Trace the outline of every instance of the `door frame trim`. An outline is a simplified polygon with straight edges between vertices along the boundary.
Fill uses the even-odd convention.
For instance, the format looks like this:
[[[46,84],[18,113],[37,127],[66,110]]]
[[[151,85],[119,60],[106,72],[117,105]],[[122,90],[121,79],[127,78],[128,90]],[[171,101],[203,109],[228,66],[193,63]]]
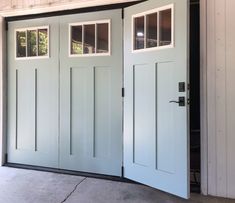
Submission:
[[[7,73],[7,66],[6,59],[7,53],[6,55],[7,50],[6,37],[6,32],[5,25],[6,27],[5,18],[1,16],[0,17],[0,166],[4,165],[6,163],[7,157],[6,152],[7,154],[7,135],[6,137],[7,124],[6,120],[7,120]]]
[[[201,47],[200,54],[200,61],[201,67],[200,80],[201,102],[200,100],[201,108],[201,169],[201,191],[203,195],[208,195],[208,131],[207,94],[207,4],[206,0],[200,0],[200,25],[201,29],[200,34],[200,43]],[[0,167],[7,163],[7,151],[6,147],[7,143],[7,135],[6,137],[7,123],[6,121],[7,117],[7,61],[6,63],[7,53],[6,39],[7,22],[3,15],[0,15]],[[25,18],[34,16],[34,18],[40,16],[39,14],[35,15],[20,16]],[[52,10],[55,16],[59,12],[56,7]],[[12,17],[7,19],[16,20],[21,17],[10,16]],[[44,17],[49,17],[48,12],[46,16],[44,13]]]
[[[207,100],[207,0],[200,0],[200,110],[201,114],[200,114],[201,136],[201,193],[204,195],[208,195],[208,121]]]

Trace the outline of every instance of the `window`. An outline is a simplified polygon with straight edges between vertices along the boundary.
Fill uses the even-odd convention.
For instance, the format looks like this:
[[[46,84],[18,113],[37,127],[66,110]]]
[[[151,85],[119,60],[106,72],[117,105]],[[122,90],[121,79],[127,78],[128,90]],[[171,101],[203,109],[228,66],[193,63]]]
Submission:
[[[159,8],[143,13],[138,14],[133,16],[133,52],[139,51],[156,49],[163,48],[168,48],[173,47],[173,5],[174,4],[170,5]]]
[[[144,17],[139,17],[135,18],[135,47],[136,51],[138,49],[144,49],[144,38],[145,34],[144,23]]]
[[[47,27],[40,27],[36,28],[29,28],[16,30],[16,58],[19,59],[30,58],[47,57],[49,56],[48,52],[49,48],[49,28]]]
[[[106,55],[110,55],[110,20],[102,20],[102,21],[75,23],[69,25],[70,34],[69,45],[69,56],[73,57],[74,56],[89,56]]]

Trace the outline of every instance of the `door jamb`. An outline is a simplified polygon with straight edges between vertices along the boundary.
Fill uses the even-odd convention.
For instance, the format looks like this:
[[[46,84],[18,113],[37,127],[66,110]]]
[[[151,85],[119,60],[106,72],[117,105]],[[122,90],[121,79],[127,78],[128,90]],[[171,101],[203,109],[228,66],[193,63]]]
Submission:
[[[6,31],[5,26],[6,26],[5,22],[5,18],[2,16],[0,16],[0,166],[4,165],[6,161],[6,150],[7,146],[6,131],[7,125],[6,121],[7,113],[6,115],[7,109],[7,105],[6,107],[7,99],[7,84],[6,86],[7,81],[6,54],[6,49],[7,51],[6,44]]]
[[[201,113],[200,117],[201,131],[201,193],[204,195],[208,195],[208,125],[207,104],[207,0],[200,0],[200,109]]]

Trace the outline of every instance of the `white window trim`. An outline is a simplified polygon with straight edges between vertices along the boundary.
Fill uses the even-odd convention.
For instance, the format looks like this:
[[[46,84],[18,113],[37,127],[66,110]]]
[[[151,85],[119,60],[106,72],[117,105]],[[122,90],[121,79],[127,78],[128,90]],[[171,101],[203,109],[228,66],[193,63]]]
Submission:
[[[165,6],[153,9],[143,12],[133,15],[132,16],[132,48],[131,46],[132,53],[139,53],[165,49],[174,48],[175,46],[174,20],[174,4],[170,4]],[[163,46],[159,46],[159,35],[160,31],[158,27],[158,32],[157,47],[146,48],[146,16],[150,14],[157,13],[158,13],[158,26],[159,24],[159,12],[161,11],[168,10],[166,9],[171,9],[172,13],[171,22],[171,28],[172,32],[171,37],[171,44]],[[134,47],[135,43],[134,32],[135,28],[134,19],[138,17],[144,17],[144,28],[145,32],[144,43],[144,48],[135,50]]]
[[[50,56],[50,32],[49,25],[45,26],[31,27],[22,28],[18,28],[14,30],[14,34],[15,50],[15,60],[26,60],[33,59],[31,60],[38,59],[48,59]],[[30,30],[37,30],[37,47],[38,45],[38,30],[40,30],[41,29],[47,29],[48,37],[48,43],[47,48],[48,50],[47,55],[43,56],[27,56],[27,31]],[[17,49],[18,51],[17,42],[17,37],[16,33],[21,31],[25,31],[26,33],[26,57],[17,57]],[[37,51],[38,53],[38,50]]]
[[[75,57],[87,57],[104,56],[111,56],[111,21],[110,19],[105,19],[107,20],[88,21],[79,22],[75,23],[69,23],[68,26],[69,33],[68,42],[68,57],[74,58]],[[109,49],[107,53],[101,53],[83,54],[85,53],[79,54],[71,54],[71,27],[74,26],[81,26],[83,27],[82,32],[83,30],[82,41],[82,50],[83,50],[84,32],[84,25],[88,25],[93,24],[95,25],[95,51],[97,51],[97,29],[96,29],[98,24],[102,24],[103,23],[108,23],[109,28],[108,29],[108,49]]]

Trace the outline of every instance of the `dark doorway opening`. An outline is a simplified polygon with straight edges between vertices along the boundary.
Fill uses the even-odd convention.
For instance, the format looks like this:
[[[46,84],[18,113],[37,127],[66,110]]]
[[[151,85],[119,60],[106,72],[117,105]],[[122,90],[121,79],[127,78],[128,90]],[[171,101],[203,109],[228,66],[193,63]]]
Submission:
[[[190,174],[191,188],[191,192],[196,192],[200,193],[200,169],[201,165],[200,152],[200,0],[191,0],[190,3]]]

